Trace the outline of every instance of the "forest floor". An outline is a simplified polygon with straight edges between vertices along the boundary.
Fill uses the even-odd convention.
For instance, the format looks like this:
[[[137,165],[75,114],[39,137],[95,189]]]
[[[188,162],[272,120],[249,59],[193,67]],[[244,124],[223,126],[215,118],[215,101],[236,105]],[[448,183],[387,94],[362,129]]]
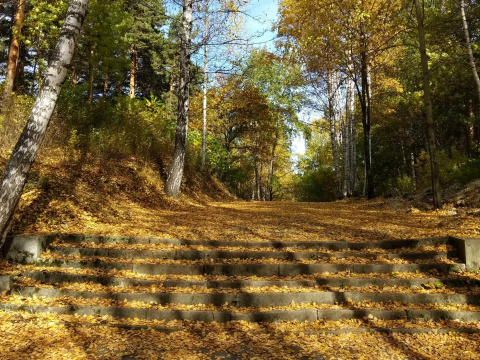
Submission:
[[[169,208],[143,207],[139,204],[124,198],[124,201],[115,203],[116,217],[100,217],[85,212],[64,218],[62,224],[53,214],[62,211],[61,204],[50,206],[45,210],[49,216],[36,222],[24,218],[26,225],[21,233],[28,234],[37,234],[57,232],[98,235],[149,236],[160,238],[181,238],[196,240],[275,241],[348,241],[358,242],[446,236],[471,237],[480,237],[480,209],[469,209],[460,214],[452,206],[436,211],[422,212],[414,208],[399,210],[394,201],[386,199],[379,199],[371,201],[347,200],[330,203],[260,202],[195,202],[185,201],[176,203]]]
[[[205,196],[185,197],[178,201],[166,200],[154,170],[140,167],[135,162],[125,162],[119,170],[105,168],[102,164],[66,167],[57,163],[44,162],[34,173],[22,199],[15,221],[14,229],[16,234],[72,233],[98,235],[145,236],[160,238],[182,238],[195,240],[278,241],[349,241],[353,242],[448,236],[480,238],[480,209],[466,207],[457,209],[450,205],[439,211],[420,211],[396,199],[378,199],[373,201],[347,200],[331,203],[253,202],[232,201],[225,191],[226,201],[214,201]],[[165,322],[148,322],[135,319],[122,321],[111,318],[41,315],[18,312],[0,312],[0,359],[90,359],[94,358],[109,359],[359,359],[366,358],[387,359],[480,359],[480,333],[443,333],[437,330],[443,326],[440,322],[418,323],[403,321],[377,321],[373,324],[368,320],[321,321],[309,324],[292,322],[272,324],[257,324],[238,322],[224,324],[181,321]],[[382,328],[419,328],[426,330],[419,334],[381,333],[372,330]],[[455,328],[455,323],[451,322],[443,328]],[[119,176],[129,172],[131,177]]]

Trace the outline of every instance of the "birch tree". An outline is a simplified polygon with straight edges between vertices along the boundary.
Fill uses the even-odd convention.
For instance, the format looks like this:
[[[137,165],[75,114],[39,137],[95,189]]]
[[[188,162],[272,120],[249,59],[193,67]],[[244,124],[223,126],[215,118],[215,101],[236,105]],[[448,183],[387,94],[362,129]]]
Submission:
[[[205,0],[205,17],[204,22],[205,28],[204,59],[204,73],[203,96],[203,114],[202,149],[202,157],[201,168],[203,172],[205,169],[206,157],[206,153],[207,127],[207,104],[208,82],[209,78],[208,73],[208,44],[206,40],[209,38],[209,0]]]
[[[334,163],[334,167],[336,182],[336,189],[337,197],[340,198],[342,197],[341,184],[341,173],[339,165],[339,161],[337,135],[337,128],[336,124],[337,120],[336,111],[336,97],[337,87],[336,78],[334,72],[330,70],[327,75],[328,107],[328,120],[330,124],[330,137],[332,149],[332,154]]]
[[[173,158],[170,166],[167,180],[165,184],[165,191],[168,197],[178,197],[180,193],[180,189],[183,176],[186,152],[188,125],[189,93],[190,81],[191,47],[191,43],[193,20],[193,0],[183,0],[183,9],[181,27],[180,67],[178,90],[178,94],[177,123]]]
[[[354,82],[357,96],[361,109],[362,121],[364,136],[364,158],[366,170],[366,188],[369,199],[374,197],[374,176],[372,168],[371,143],[371,104],[370,73],[376,70],[373,66],[382,55],[390,51],[397,37],[405,28],[404,20],[402,16],[403,4],[400,0],[388,1],[363,0],[359,1],[342,0],[338,1],[281,0],[280,5],[280,20],[278,25],[279,33],[285,40],[285,46],[295,48],[298,55],[309,71],[321,73],[333,68],[340,71]]]
[[[355,118],[354,114],[355,110],[355,85],[353,81],[347,78],[346,85],[346,106],[345,115],[346,129],[348,141],[348,152],[347,156],[349,160],[345,162],[345,171],[348,175],[345,176],[347,182],[346,189],[347,196],[351,196],[355,193],[356,189],[357,168],[356,159],[356,133]]]
[[[165,186],[165,191],[168,197],[178,197],[180,194],[180,189],[183,175],[187,144],[189,99],[190,93],[189,89],[191,80],[190,68],[191,64],[191,59],[195,51],[202,46],[192,46],[194,14],[193,6],[200,2],[192,0],[183,0],[183,7],[181,25],[180,66],[180,70],[177,95],[178,95],[178,106],[177,123],[174,152],[172,162],[169,169],[168,176]],[[225,45],[238,40],[238,37],[233,38],[229,36],[230,27],[225,28],[225,23],[229,21],[235,24],[238,19],[236,15],[242,13],[241,7],[236,1],[228,0],[218,0],[220,8],[217,12],[226,16],[222,19],[216,19],[216,29],[221,31],[212,30],[213,22],[209,20],[210,16],[209,8],[212,5],[210,1],[203,3],[208,7],[204,13],[205,15],[206,35],[203,41],[204,46],[210,45],[213,38],[217,41],[216,45]],[[203,153],[202,158],[206,155],[206,114],[207,110],[206,97],[204,97],[204,121],[203,134],[204,140],[202,146]],[[204,62],[205,70],[203,75],[208,74],[208,55],[205,51]],[[206,76],[204,86],[207,86],[208,76]],[[246,4],[248,1],[239,1],[239,4]],[[220,35],[220,39],[215,37]],[[225,34],[227,38],[225,41]]]
[[[10,225],[15,210],[21,197],[31,167],[36,157],[45,135],[49,122],[68,72],[74,53],[75,47],[87,12],[88,0],[70,0],[64,24],[56,46],[53,52],[40,90],[26,125],[19,139],[7,164],[0,186],[0,247],[3,247]]]
[[[470,37],[468,25],[465,12],[465,0],[460,0],[460,8],[465,39],[466,44],[469,58],[470,65],[472,73],[476,86],[479,99],[480,99],[480,78],[477,71],[475,60],[473,53]]]

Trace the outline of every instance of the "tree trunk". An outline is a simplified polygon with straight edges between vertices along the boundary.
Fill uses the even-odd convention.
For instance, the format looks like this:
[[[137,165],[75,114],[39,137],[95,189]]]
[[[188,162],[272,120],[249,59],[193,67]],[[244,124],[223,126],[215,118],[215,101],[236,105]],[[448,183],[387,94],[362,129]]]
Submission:
[[[470,38],[468,26],[465,13],[465,4],[464,0],[460,0],[460,7],[463,26],[466,44],[469,56],[470,65],[472,70],[472,74],[477,88],[477,94],[480,101],[480,79],[477,71],[474,57]]]
[[[432,184],[433,200],[433,204],[436,209],[440,208],[442,204],[441,195],[438,164],[436,147],[435,126],[433,116],[431,97],[430,90],[430,80],[428,64],[428,59],[426,51],[426,47],[424,25],[424,15],[420,6],[419,0],[415,0],[416,15],[418,24],[419,37],[421,60],[423,76],[424,100],[426,113],[427,127],[428,147],[430,156]]]
[[[265,201],[264,187],[262,185],[263,164],[263,162],[262,161],[260,164],[259,179],[258,183],[259,185],[259,189],[258,187],[259,193],[259,200],[261,201]]]
[[[168,197],[178,197],[180,193],[180,189],[183,175],[186,151],[188,127],[189,94],[190,74],[191,40],[192,24],[193,0],[183,0],[182,30],[181,35],[180,64],[180,70],[178,94],[178,108],[177,123],[175,143],[175,148],[171,165],[169,170],[169,174],[165,186],[165,191]]]
[[[36,75],[37,81],[37,92],[41,89],[43,81],[42,60],[43,54],[39,44],[37,51],[37,77]]]
[[[130,80],[129,97],[134,100],[135,96],[136,80],[136,75],[138,67],[138,52],[136,47],[133,43],[131,46],[130,53],[131,59]]]
[[[123,95],[123,83],[124,79],[121,77],[119,78],[118,79],[116,85],[116,95],[119,96]]]
[[[103,94],[103,98],[106,98],[108,90],[108,76],[106,73],[104,76],[104,83]]]
[[[267,190],[268,192],[268,199],[269,201],[273,201],[273,188],[272,184],[274,172],[274,165],[276,154],[276,149],[278,142],[279,135],[277,130],[275,134],[275,142],[273,143],[269,169],[268,178]]]
[[[415,162],[415,157],[414,152],[411,152],[410,160],[412,181],[414,190],[416,190],[416,179]]]
[[[25,127],[7,164],[3,178],[0,184],[0,248],[3,247],[14,212],[22,194],[28,175],[45,135],[49,122],[68,72],[68,68],[73,56],[75,47],[87,10],[88,0],[71,0],[67,12],[65,21],[58,42],[52,54],[42,87],[39,93]]]
[[[367,57],[366,51],[362,51],[361,56],[361,76],[362,86],[360,99],[362,110],[362,121],[364,133],[364,142],[365,164],[366,196],[367,194],[368,199],[373,199],[375,196],[373,179],[371,145],[371,136],[370,132],[371,128],[370,99],[369,79]]]
[[[5,93],[7,97],[12,93],[15,82],[16,73],[19,56],[19,49],[20,45],[19,38],[22,29],[23,23],[25,16],[25,8],[26,0],[17,0],[17,4],[15,16],[14,26],[13,26],[9,50],[8,57],[7,67],[6,82]]]
[[[349,120],[345,114],[342,123],[342,144],[343,166],[343,172],[344,176],[343,181],[343,196],[345,197],[350,196],[351,192],[350,187],[350,147],[349,140],[350,142],[349,129],[350,129],[349,124]]]
[[[89,85],[88,98],[87,103],[92,105],[93,101],[93,97],[94,77],[94,65],[93,61],[94,49],[92,45],[91,44],[89,51]]]
[[[206,156],[206,151],[207,129],[207,102],[208,80],[208,43],[207,45],[209,34],[209,2],[210,1],[206,0],[205,9],[205,33],[204,56],[204,73],[203,96],[203,122],[202,151],[202,155],[201,170],[205,172]]]
[[[332,152],[334,163],[334,167],[336,182],[336,188],[337,198],[342,198],[342,190],[341,177],[338,158],[337,137],[336,125],[335,106],[335,87],[334,75],[333,71],[329,71],[328,76],[327,82],[328,98],[328,116],[330,124],[330,130],[331,140]]]
[[[348,129],[349,145],[350,146],[349,153],[350,158],[349,163],[350,167],[348,171],[349,171],[349,176],[350,184],[349,186],[350,192],[347,196],[352,196],[356,190],[356,179],[357,175],[356,166],[356,133],[354,111],[354,105],[355,103],[354,98],[355,84],[351,79],[347,79],[346,100],[346,116]]]
[[[255,179],[255,190],[256,200],[259,201],[261,200],[261,182],[260,173],[258,167],[258,161],[256,157],[255,157],[254,161]]]
[[[16,72],[16,76],[13,91],[16,92],[22,91],[23,88],[24,90],[25,72],[25,68],[27,65],[27,59],[28,51],[26,46],[24,42],[20,43],[19,58],[17,67]]]

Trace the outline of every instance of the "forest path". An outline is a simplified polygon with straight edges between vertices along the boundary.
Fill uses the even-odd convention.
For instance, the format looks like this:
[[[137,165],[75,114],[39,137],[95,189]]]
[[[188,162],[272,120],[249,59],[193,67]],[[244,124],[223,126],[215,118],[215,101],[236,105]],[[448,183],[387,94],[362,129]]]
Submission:
[[[80,216],[56,225],[43,224],[24,229],[24,234],[53,233],[70,233],[100,235],[143,236],[197,240],[282,241],[341,241],[358,242],[415,238],[452,236],[463,237],[480,237],[479,210],[461,211],[462,215],[458,215],[456,210],[451,208],[442,210],[421,212],[415,209],[411,212],[401,200],[391,200],[379,199],[374,201],[348,200],[329,203],[269,202],[220,202],[190,203],[184,202],[174,203],[170,209],[148,208],[129,201],[120,201],[115,204],[115,216]]]

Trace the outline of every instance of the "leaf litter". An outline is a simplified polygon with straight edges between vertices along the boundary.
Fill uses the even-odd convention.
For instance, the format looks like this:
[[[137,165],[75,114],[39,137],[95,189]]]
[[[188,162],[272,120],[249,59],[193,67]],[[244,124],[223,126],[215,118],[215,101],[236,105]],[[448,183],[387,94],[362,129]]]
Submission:
[[[267,324],[236,322],[225,324],[179,321],[171,322],[149,322],[137,319],[115,319],[107,317],[85,317],[61,315],[35,315],[17,311],[0,313],[0,358],[81,359],[101,358],[110,359],[132,358],[139,359],[196,359],[229,358],[229,353],[243,359],[354,358],[403,359],[471,359],[480,358],[479,334],[435,333],[440,329],[480,329],[479,322],[436,321],[426,322],[401,320],[387,321],[375,319],[312,322],[308,323],[286,322]],[[61,203],[51,203],[59,218],[49,222],[47,216],[39,216],[37,221],[16,222],[16,228],[26,235],[60,232],[201,240],[264,241],[291,241],[293,246],[286,251],[311,251],[295,248],[296,241],[338,241],[361,242],[442,236],[479,237],[480,231],[477,215],[473,213],[452,217],[447,210],[423,212],[400,212],[390,208],[387,200],[379,199],[372,202],[347,200],[331,204],[211,202],[193,203],[186,199],[170,204],[168,208],[148,207],[120,198],[115,200],[115,216],[97,216],[87,208],[77,215],[75,207],[70,208],[66,217],[62,217]],[[24,297],[13,294],[2,294],[1,303],[25,305],[47,304],[51,306],[66,304],[129,307],[151,309],[181,309],[244,311],[263,311],[293,309],[432,309],[450,311],[480,311],[480,307],[463,304],[452,305],[355,302],[347,300],[337,304],[295,304],[273,308],[239,308],[230,306],[159,304],[92,299]],[[118,270],[78,269],[64,269],[0,263],[0,274],[17,274],[27,271],[41,271],[162,281],[169,279],[217,281],[233,279],[226,276],[147,275]],[[432,272],[377,274],[356,274],[348,272],[328,273],[285,277],[284,280],[313,280],[317,278],[391,278],[420,279],[440,276],[444,279],[479,280],[479,273],[458,271],[449,275]],[[368,333],[322,334],[325,330],[359,329],[398,328],[429,329],[429,333],[412,335]],[[365,262],[400,263],[404,260],[382,258],[383,250],[367,250],[363,253],[380,254],[378,258]],[[110,248],[143,250],[169,250],[161,246],[116,246]],[[354,259],[322,259],[325,263],[354,263]],[[207,251],[211,248],[187,246],[175,249],[184,250]],[[276,251],[268,247],[253,249],[238,247],[239,251]],[[425,292],[440,293],[449,288],[420,288]],[[421,251],[443,251],[452,249],[437,247]],[[75,284],[71,286],[95,286],[89,290],[101,290],[93,284]],[[176,330],[170,334],[157,330],[162,327]],[[264,277],[246,276],[235,279],[267,279]],[[387,253],[415,252],[412,248]],[[392,289],[370,287],[372,292]],[[248,259],[234,263],[256,263]],[[109,248],[95,245],[89,244],[85,247]],[[461,291],[477,291],[467,288],[457,288]],[[395,288],[400,292],[413,289]],[[445,258],[443,262],[452,263],[452,259]],[[57,242],[56,247],[69,245]],[[352,290],[344,286],[338,290]],[[271,263],[284,263],[277,259]],[[267,277],[273,281],[281,278]],[[134,327],[147,326],[143,330]]]

